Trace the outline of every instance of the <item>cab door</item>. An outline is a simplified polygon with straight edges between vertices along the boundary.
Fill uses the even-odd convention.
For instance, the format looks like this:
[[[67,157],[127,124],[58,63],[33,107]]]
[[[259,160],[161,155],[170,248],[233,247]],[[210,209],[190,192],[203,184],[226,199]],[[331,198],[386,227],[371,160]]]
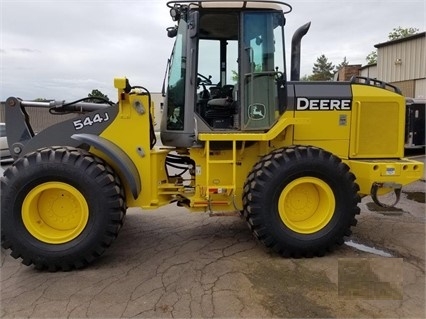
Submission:
[[[242,130],[266,130],[272,127],[278,118],[283,107],[279,105],[277,82],[278,78],[282,82],[285,77],[283,41],[283,34],[284,18],[281,12],[271,12],[243,12],[242,23],[242,40],[240,44],[241,55],[240,74],[240,82],[242,86],[241,103],[242,122],[241,125]]]

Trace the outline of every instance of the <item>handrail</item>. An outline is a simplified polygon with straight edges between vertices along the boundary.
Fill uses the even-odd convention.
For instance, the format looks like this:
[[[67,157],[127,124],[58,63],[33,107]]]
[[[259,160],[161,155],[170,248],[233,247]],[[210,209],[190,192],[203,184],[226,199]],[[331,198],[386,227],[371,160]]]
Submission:
[[[391,90],[387,88],[392,88],[394,92],[399,94],[402,95],[402,93],[400,89],[394,85],[388,83],[383,81],[367,77],[357,76],[352,76],[350,80],[348,81],[351,83],[355,83],[369,85],[379,87],[388,90]]]

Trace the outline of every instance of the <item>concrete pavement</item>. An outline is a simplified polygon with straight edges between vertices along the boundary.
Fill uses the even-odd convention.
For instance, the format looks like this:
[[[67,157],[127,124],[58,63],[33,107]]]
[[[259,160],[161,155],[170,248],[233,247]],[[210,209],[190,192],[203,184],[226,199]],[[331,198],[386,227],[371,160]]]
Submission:
[[[9,256],[9,251],[1,251],[1,274],[0,317],[5,318],[149,318],[248,318],[343,317],[366,318],[425,318],[425,181],[419,181],[405,188],[400,203],[393,209],[380,209],[366,196],[362,201],[358,225],[353,230],[350,242],[323,258],[301,259],[285,259],[266,249],[255,241],[245,223],[238,215],[217,217],[204,213],[195,215],[173,205],[155,211],[129,210],[125,224],[118,238],[102,257],[87,268],[79,271],[51,273],[38,271],[31,267],[27,267]]]

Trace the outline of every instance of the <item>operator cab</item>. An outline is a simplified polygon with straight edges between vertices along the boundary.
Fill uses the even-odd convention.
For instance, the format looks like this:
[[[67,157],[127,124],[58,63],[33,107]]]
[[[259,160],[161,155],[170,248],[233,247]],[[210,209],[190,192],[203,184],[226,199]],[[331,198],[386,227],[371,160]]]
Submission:
[[[199,1],[195,2],[185,1],[171,1],[167,4],[171,9],[171,17],[179,24],[174,28],[168,28],[168,34],[176,38],[169,65],[165,106],[161,126],[161,135],[164,145],[180,147],[188,147],[196,145],[198,132],[224,132],[258,131],[264,132],[270,129],[284,111],[285,83],[286,75],[284,49],[284,13],[291,12],[291,6],[277,1]]]

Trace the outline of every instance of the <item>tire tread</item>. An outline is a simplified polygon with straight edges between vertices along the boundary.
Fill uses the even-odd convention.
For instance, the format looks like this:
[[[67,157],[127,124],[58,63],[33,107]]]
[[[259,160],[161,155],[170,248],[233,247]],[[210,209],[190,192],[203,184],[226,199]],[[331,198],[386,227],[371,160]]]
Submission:
[[[296,258],[303,257],[322,256],[328,251],[332,251],[335,247],[344,243],[344,236],[348,236],[352,233],[350,227],[355,226],[357,222],[355,216],[361,212],[358,206],[360,199],[358,192],[359,188],[355,181],[355,175],[349,171],[349,167],[334,155],[320,148],[309,146],[295,146],[286,148],[277,149],[265,156],[255,165],[249,174],[243,187],[243,210],[242,214],[246,221],[254,236],[267,247],[286,257],[292,257]],[[325,162],[332,167],[336,168],[337,174],[341,174],[349,183],[352,183],[351,192],[350,212],[346,213],[349,217],[346,223],[341,228],[336,236],[324,246],[315,247],[315,245],[308,249],[294,249],[274,238],[270,231],[268,223],[265,222],[264,213],[261,204],[264,196],[262,191],[273,175],[282,167],[296,163],[302,159],[314,163],[319,160]]]
[[[61,258],[54,260],[40,256],[25,247],[24,243],[19,243],[19,239],[13,236],[13,231],[7,231],[3,229],[4,223],[2,219],[2,228],[1,244],[3,248],[11,250],[11,256],[16,259],[21,258],[23,264],[28,265],[34,264],[36,269],[46,269],[50,271],[78,269],[82,268],[86,266],[102,254],[112,244],[123,224],[126,210],[124,190],[118,175],[114,173],[113,169],[98,157],[84,150],[71,147],[57,146],[44,148],[28,154],[16,161],[5,171],[1,181],[2,193],[1,197],[2,207],[4,203],[13,199],[13,190],[22,186],[22,175],[32,166],[42,166],[47,163],[52,163],[71,166],[83,171],[97,182],[100,187],[99,191],[108,199],[108,210],[107,215],[108,223],[98,241],[94,244],[92,248],[82,252],[74,258]],[[10,217],[2,212],[2,218],[10,218]]]

